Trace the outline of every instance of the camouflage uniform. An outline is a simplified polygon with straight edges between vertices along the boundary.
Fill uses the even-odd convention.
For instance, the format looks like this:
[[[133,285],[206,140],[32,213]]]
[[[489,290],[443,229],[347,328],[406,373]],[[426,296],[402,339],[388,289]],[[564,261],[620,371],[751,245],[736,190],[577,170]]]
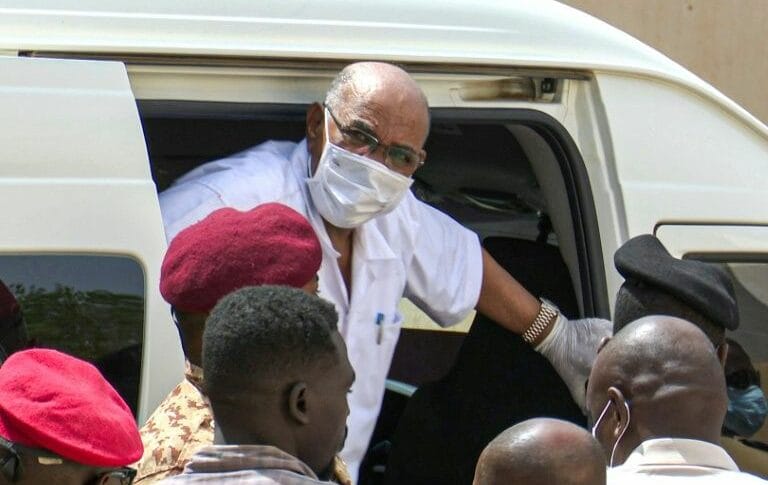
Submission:
[[[187,362],[185,372],[185,378],[165,399],[154,412],[140,431],[145,453],[137,464],[138,473],[134,483],[138,485],[146,485],[160,480],[166,477],[180,474],[194,453],[204,446],[214,444],[214,424],[212,411],[209,401],[202,392],[202,369]]]
[[[214,423],[212,410],[209,401],[202,391],[203,374],[201,368],[186,361],[185,378],[165,399],[152,414],[140,431],[144,449],[143,458],[135,465],[138,471],[133,485],[147,485],[181,473],[194,454],[202,448],[214,444]],[[351,485],[351,480],[345,463],[337,455],[333,464],[335,482],[341,485]]]

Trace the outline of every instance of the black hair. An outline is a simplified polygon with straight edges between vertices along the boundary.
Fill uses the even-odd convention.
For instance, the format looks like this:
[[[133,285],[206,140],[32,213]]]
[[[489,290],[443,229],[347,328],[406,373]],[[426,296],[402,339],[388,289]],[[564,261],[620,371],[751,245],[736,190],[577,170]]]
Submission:
[[[716,323],[695,310],[685,303],[659,288],[642,283],[628,280],[620,288],[617,294],[613,323],[613,335],[630,323],[641,318],[653,315],[665,315],[679,318],[689,321],[701,329],[715,346],[721,345],[725,340],[725,330],[723,326]]]
[[[231,293],[220,300],[212,311],[206,323],[203,338],[203,366],[206,390],[211,400],[256,388],[266,379],[279,377],[280,373],[299,365],[314,364],[336,358],[336,348],[332,337],[337,328],[338,315],[331,303],[296,288],[268,285],[256,287],[245,287]]]

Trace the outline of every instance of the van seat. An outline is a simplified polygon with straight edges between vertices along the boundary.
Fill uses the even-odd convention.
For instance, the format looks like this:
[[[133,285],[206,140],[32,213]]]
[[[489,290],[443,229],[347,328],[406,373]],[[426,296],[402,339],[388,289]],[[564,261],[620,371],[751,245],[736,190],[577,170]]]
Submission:
[[[585,419],[562,380],[548,361],[517,336],[505,330],[484,315],[478,314],[458,353],[456,360],[445,377],[419,388],[409,401],[392,439],[392,447],[386,471],[386,483],[408,484],[425,483],[458,484],[471,483],[476,462],[485,445],[507,427],[532,417],[543,416],[555,417],[584,425]],[[543,243],[507,238],[486,238],[484,245],[496,260],[534,294],[546,297],[559,306],[566,315],[577,316],[577,306],[568,271],[557,248]]]

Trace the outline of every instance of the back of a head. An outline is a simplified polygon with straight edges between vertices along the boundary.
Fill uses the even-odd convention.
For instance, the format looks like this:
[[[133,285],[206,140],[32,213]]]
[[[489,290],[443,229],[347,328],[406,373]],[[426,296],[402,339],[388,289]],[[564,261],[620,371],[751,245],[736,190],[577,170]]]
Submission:
[[[331,108],[341,112],[345,103],[354,102],[359,97],[364,97],[371,91],[379,89],[383,86],[390,86],[402,92],[399,94],[421,102],[424,110],[428,110],[427,98],[417,83],[407,72],[397,65],[381,62],[362,61],[350,64],[340,71],[332,82],[326,95],[325,104]]]
[[[587,405],[592,422],[598,421],[606,403],[618,409],[628,405],[629,418],[623,445],[632,448],[650,437],[686,438],[717,442],[727,403],[724,375],[715,350],[704,333],[692,323],[677,318],[657,315],[632,322],[615,335],[599,352],[591,373],[587,393]]]
[[[337,314],[332,304],[295,288],[267,286],[241,288],[225,297],[216,306],[207,320],[203,340],[203,363],[206,390],[217,418],[217,423],[226,435],[228,426],[239,426],[238,422],[231,422],[229,412],[223,410],[228,404],[237,405],[237,395],[250,394],[249,399],[258,398],[259,392],[274,388],[301,376],[309,366],[336,359],[334,336],[337,332]],[[236,412],[232,418],[238,417]]]
[[[522,422],[508,429],[495,438],[484,450],[478,462],[473,485],[501,485],[514,484],[539,485],[598,485],[605,484],[606,476],[606,464],[602,450],[598,442],[584,429],[568,422],[549,418],[539,418]]]
[[[178,311],[190,313],[209,313],[217,302],[224,296],[239,288],[269,284],[290,286],[299,288],[315,280],[322,258],[320,244],[311,225],[305,217],[289,207],[276,203],[267,203],[246,211],[227,208],[216,210],[200,221],[184,229],[171,241],[161,267],[160,293]]]
[[[206,316],[222,297],[242,287],[270,284],[296,287],[312,293],[317,291],[317,275],[322,259],[322,252],[319,241],[309,221],[301,214],[289,207],[278,203],[265,203],[247,211],[225,208],[217,210],[182,231],[171,241],[161,266],[160,291],[164,299],[171,304],[185,356],[193,365],[201,366],[202,335]]]
[[[726,329],[735,330],[739,323],[738,310],[732,278],[726,271],[717,265],[701,261],[674,258],[654,235],[644,234],[630,239],[615,252],[614,261],[616,268],[626,280],[617,293],[614,317],[614,335],[631,322],[652,315],[666,315],[686,320],[698,326],[717,347],[723,343]]]
[[[629,324],[639,319],[654,315],[664,315],[681,319],[691,322],[701,329],[714,345],[720,345],[725,339],[725,328],[720,324],[716,323],[666,291],[656,287],[638,284],[632,281],[628,281],[623,284],[617,293],[613,323],[613,331],[615,335]]]

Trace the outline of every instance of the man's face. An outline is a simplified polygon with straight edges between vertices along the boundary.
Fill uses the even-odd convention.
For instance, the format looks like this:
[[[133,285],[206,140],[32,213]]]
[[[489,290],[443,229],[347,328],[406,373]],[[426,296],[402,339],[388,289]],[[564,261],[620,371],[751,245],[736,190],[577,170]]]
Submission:
[[[127,469],[97,468],[70,461],[44,450],[31,449],[16,444],[17,452],[16,458],[11,458],[7,463],[4,472],[0,474],[0,485],[10,484],[19,485],[34,485],[44,483],[49,483],[59,485],[119,485],[126,482],[120,478],[135,476],[135,472]],[[0,460],[6,460],[12,453],[3,448],[0,452]],[[12,481],[14,465],[18,460],[17,479]]]
[[[329,140],[340,147],[387,165],[391,169],[405,176],[411,176],[419,164],[409,169],[392,163],[392,157],[387,158],[387,146],[391,155],[393,150],[404,150],[418,154],[423,159],[426,155],[423,150],[429,128],[428,112],[420,93],[388,78],[378,80],[370,80],[361,88],[347,94],[340,105],[331,107],[332,115],[326,120],[325,111],[321,105],[313,105],[308,115],[308,138],[314,171],[323,149],[325,141],[325,128],[327,127]],[[361,132],[379,141],[379,147],[371,151],[363,144],[355,144],[348,141],[355,137],[345,136],[350,130]]]
[[[335,363],[319,366],[308,390],[309,398],[310,429],[307,429],[306,438],[312,442],[307,447],[309,455],[301,458],[320,476],[328,472],[334,457],[343,447],[346,436],[346,420],[349,414],[349,409],[347,398],[355,378],[355,374],[348,360],[346,346],[340,334],[335,332],[333,338],[336,349],[336,358]]]

